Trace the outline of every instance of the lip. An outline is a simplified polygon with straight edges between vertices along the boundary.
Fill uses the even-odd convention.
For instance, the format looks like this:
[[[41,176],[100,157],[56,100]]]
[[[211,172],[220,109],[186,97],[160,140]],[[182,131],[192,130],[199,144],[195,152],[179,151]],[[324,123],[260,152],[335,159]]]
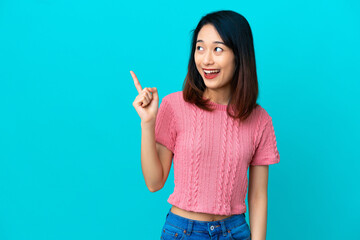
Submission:
[[[202,69],[205,70],[219,70],[219,71],[217,74],[209,76],[206,74],[205,73],[204,71],[204,77],[207,79],[212,79],[217,77],[221,71],[220,70],[221,69]]]
[[[203,70],[220,70],[218,69],[209,69],[203,68]]]

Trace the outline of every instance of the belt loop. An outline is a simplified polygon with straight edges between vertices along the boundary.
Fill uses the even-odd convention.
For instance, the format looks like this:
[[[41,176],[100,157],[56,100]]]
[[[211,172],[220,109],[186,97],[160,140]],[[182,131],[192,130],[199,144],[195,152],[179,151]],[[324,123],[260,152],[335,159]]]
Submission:
[[[221,228],[222,228],[223,236],[226,236],[227,234],[227,230],[225,224],[223,220],[220,220]]]
[[[190,236],[190,235],[192,231],[193,224],[193,220],[189,219],[188,222],[188,226],[186,232],[187,230],[186,235]]]

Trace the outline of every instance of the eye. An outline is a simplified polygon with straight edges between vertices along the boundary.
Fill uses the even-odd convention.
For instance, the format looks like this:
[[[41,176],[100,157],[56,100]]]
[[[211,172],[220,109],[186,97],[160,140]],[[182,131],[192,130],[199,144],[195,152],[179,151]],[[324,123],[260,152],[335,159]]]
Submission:
[[[222,52],[223,50],[223,49],[219,47],[214,48],[217,49],[221,49]]]
[[[201,46],[197,46],[197,50],[201,50],[198,48],[203,48]]]

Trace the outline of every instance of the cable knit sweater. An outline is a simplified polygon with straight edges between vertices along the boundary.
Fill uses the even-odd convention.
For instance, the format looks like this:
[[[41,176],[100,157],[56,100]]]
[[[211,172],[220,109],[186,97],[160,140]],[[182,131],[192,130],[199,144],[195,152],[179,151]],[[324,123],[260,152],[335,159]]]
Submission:
[[[173,159],[175,190],[169,197],[167,201],[171,204],[188,211],[199,212],[220,215],[229,215],[245,213],[246,209],[245,201],[248,182],[247,172],[249,165],[266,165],[279,163],[280,157],[277,148],[275,134],[271,118],[264,108],[259,105],[254,109],[249,117],[243,122],[236,121],[227,115],[226,108],[228,106],[210,102],[211,106],[217,110],[210,112],[198,108],[195,104],[186,103],[183,99],[183,91],[178,91],[165,96],[160,105],[156,119],[155,130],[155,140],[166,147],[174,153]]]

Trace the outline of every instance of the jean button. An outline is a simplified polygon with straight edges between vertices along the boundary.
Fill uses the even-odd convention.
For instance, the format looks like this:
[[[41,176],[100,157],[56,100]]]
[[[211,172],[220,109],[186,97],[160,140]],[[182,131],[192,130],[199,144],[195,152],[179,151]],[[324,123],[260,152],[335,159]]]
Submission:
[[[210,229],[213,230],[214,230],[214,226],[211,226]]]

